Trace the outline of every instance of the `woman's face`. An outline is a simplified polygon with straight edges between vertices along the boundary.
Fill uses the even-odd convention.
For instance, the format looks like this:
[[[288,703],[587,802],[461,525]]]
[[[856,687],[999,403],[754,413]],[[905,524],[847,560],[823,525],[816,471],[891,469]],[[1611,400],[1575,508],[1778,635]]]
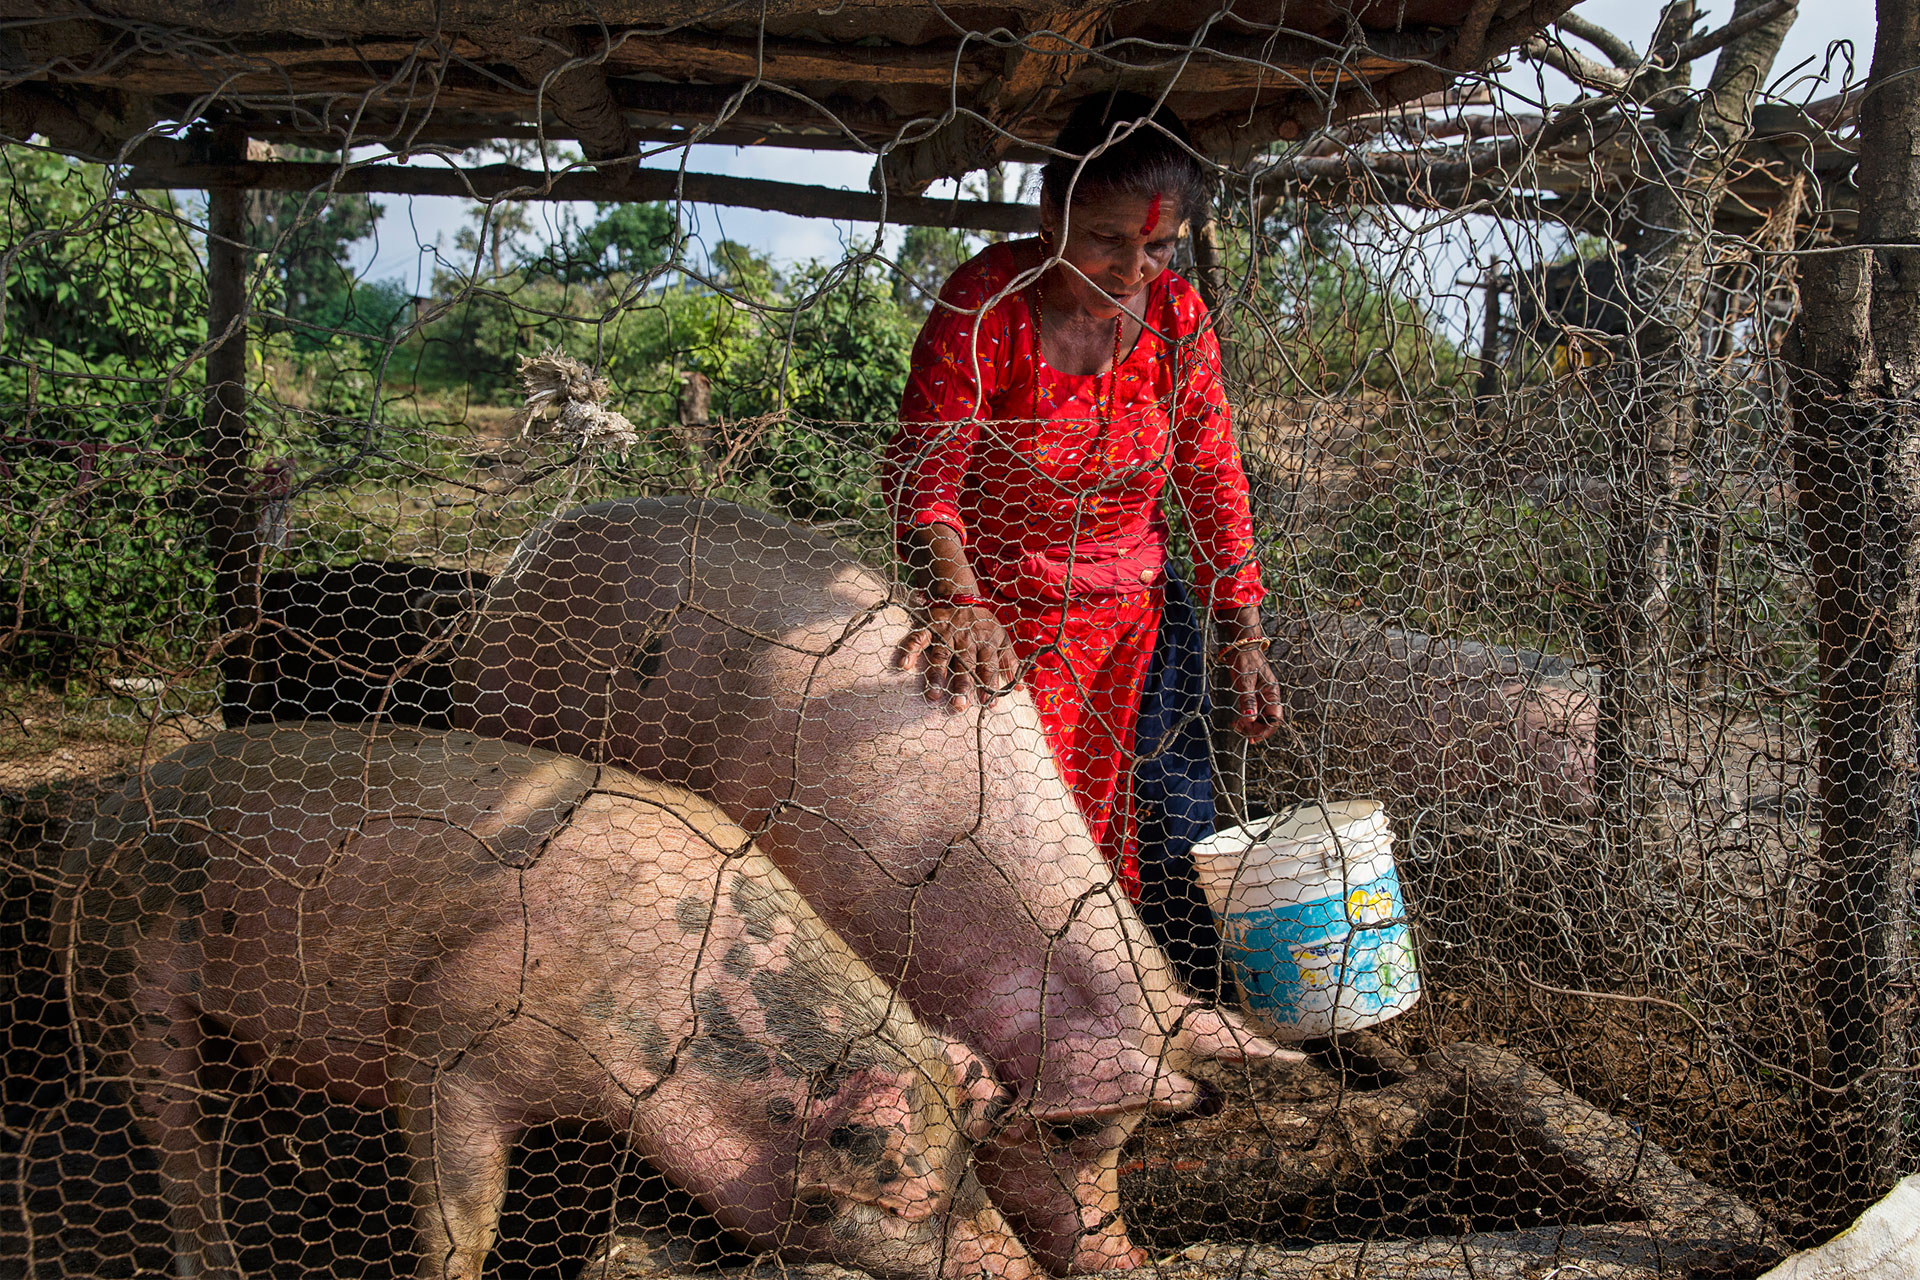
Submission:
[[[1056,270],[1046,278],[1051,297],[1064,290],[1067,300],[1096,318],[1112,318],[1125,307],[1138,313],[1142,290],[1167,268],[1181,230],[1177,202],[1171,194],[1148,196],[1100,193],[1073,204],[1066,218],[1049,202],[1043,202],[1042,218],[1055,252],[1075,270]]]

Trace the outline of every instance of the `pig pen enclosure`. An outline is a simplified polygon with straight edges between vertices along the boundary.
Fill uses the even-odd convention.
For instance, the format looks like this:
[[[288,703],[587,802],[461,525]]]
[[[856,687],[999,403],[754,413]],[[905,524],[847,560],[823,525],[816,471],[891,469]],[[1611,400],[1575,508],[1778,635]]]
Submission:
[[[1912,1147],[1915,414],[1920,307],[1887,261],[1920,205],[1864,141],[1920,102],[1908,59],[1781,61],[1792,3],[1673,4],[1616,33],[1554,0],[1283,5],[531,5],[509,24],[488,6],[92,3],[85,12],[0,0],[0,878],[6,1070],[0,1140],[0,1277],[214,1274],[1016,1277],[1136,1261],[1167,1277],[1748,1277],[1831,1233],[1915,1165]],[[1214,184],[1173,261],[1208,305],[1249,496],[1283,725],[1255,746],[1230,731],[1206,609],[1183,621],[1172,585],[1145,588],[1188,647],[1152,669],[1150,710],[1127,749],[1145,853],[1138,910],[1112,884],[1025,701],[950,714],[887,663],[923,602],[898,562],[880,476],[918,334],[950,273],[991,244],[1038,229],[1038,169],[1075,101],[1123,88],[1177,111]],[[1204,830],[1357,799],[1385,814],[1396,886],[1336,876],[1336,931],[1280,957],[1298,1019],[1270,1002],[1245,929],[1217,929],[1188,848]],[[1352,1027],[1331,1015],[1364,970],[1407,1007]],[[794,183],[705,172],[770,146]],[[1085,465],[1070,495],[1092,508],[1128,467]],[[1186,516],[1172,501],[1170,576],[1194,583]],[[864,190],[829,185],[848,156],[873,172]]]

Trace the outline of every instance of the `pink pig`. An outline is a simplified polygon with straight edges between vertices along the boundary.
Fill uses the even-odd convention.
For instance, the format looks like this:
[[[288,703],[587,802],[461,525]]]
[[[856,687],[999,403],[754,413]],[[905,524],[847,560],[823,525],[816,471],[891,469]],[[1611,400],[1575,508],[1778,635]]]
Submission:
[[[616,770],[463,733],[268,724],[175,751],[101,804],[70,839],[60,928],[79,1025],[111,1073],[125,1077],[139,1126],[158,1149],[180,1275],[231,1274],[235,1257],[220,1228],[218,1138],[202,1109],[201,1042],[211,1025],[272,1076],[355,1105],[396,1108],[409,1145],[422,1277],[478,1280],[497,1225],[512,1142],[529,1125],[561,1118],[606,1125],[761,1248],[843,1262],[888,1277],[1027,1280],[1039,1272],[968,1171],[968,1148],[1000,1101],[992,1079],[966,1047],[933,1034],[822,922],[744,833],[707,802]]]
[[[1017,1095],[1005,1126],[976,1156],[981,1182],[1039,1259],[1057,1273],[1139,1265],[1117,1208],[1120,1147],[1146,1113],[1183,1110],[1199,1095],[1180,1067],[1197,1059],[1282,1055],[1235,1020],[1184,991],[1100,856],[1054,762],[1035,707],[1024,691],[956,714],[924,697],[922,676],[891,660],[912,622],[881,577],[811,531],[731,504],[670,498],[609,503],[560,518],[530,535],[492,586],[455,672],[454,721],[480,731],[634,769],[708,796],[748,830],[838,933],[932,1026],[970,1042]]]

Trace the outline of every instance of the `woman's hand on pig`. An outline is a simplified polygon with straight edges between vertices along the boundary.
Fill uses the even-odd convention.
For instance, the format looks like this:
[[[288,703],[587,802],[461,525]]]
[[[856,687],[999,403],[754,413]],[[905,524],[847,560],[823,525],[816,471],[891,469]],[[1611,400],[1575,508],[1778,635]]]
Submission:
[[[1019,681],[1019,661],[1010,636],[990,610],[979,606],[932,604],[928,607],[926,621],[914,627],[895,651],[895,665],[907,669],[924,662],[927,698],[932,701],[947,700],[954,711],[962,710],[975,695],[983,705],[991,705],[998,694],[1012,690]]]

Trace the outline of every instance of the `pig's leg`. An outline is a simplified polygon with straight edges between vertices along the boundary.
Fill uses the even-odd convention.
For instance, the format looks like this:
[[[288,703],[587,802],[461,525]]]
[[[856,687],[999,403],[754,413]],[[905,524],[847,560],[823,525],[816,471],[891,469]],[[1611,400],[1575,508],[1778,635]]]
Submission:
[[[418,1280],[480,1280],[483,1265],[494,1238],[505,1193],[512,1142],[521,1126],[501,1115],[496,1099],[488,1098],[461,1074],[430,1074],[406,1087],[399,1109],[411,1159],[412,1196],[419,1251]]]
[[[1119,1213],[1118,1165],[1128,1126],[1110,1125],[1098,1135],[1076,1139],[1066,1133],[1067,1144],[1056,1146],[1030,1133],[1023,1142],[1017,1130],[976,1151],[979,1179],[1036,1258],[1055,1275],[1126,1269],[1145,1265],[1148,1256],[1131,1242]]]
[[[197,1009],[182,997],[169,998],[145,1001],[136,996],[128,1053],[130,1102],[140,1128],[157,1149],[160,1181],[173,1243],[175,1272],[180,1280],[204,1280],[236,1273],[236,1263],[220,1208],[220,1142],[207,1132],[212,1119],[204,1113],[200,1076],[204,1035]]]

